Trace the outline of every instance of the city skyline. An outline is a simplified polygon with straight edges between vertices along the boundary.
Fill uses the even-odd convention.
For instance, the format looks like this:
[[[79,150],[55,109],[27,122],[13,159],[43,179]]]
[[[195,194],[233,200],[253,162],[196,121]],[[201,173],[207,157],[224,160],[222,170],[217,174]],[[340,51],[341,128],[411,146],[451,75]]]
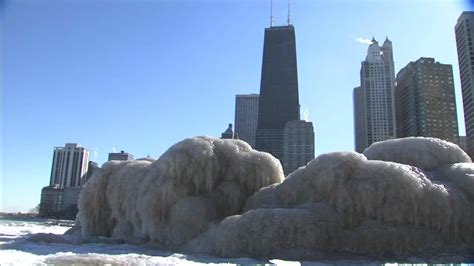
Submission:
[[[110,3],[75,2],[67,4],[44,1],[42,5],[25,2],[6,1],[1,5],[2,19],[2,186],[0,207],[2,211],[25,211],[39,204],[40,189],[49,181],[52,148],[67,142],[78,142],[91,151],[91,159],[103,163],[113,149],[126,150],[140,158],[149,155],[156,158],[177,141],[197,135],[220,135],[223,126],[233,120],[235,94],[257,93],[260,79],[264,28],[269,26],[269,2],[206,2]],[[390,3],[326,1],[305,2],[293,1],[292,23],[297,27],[298,72],[301,110],[308,112],[316,133],[316,153],[353,150],[352,90],[357,84],[360,64],[372,36],[388,36],[395,44],[395,72],[418,57],[434,57],[439,61],[453,66],[460,134],[464,134],[459,75],[454,33],[454,26],[459,15],[468,8],[461,2],[404,2],[396,7]],[[286,1],[275,1],[275,25],[286,25]],[[22,150],[36,155],[26,160]],[[394,8],[393,12],[379,14],[386,8]],[[82,126],[71,132],[72,123]],[[436,33],[427,32],[432,27],[436,27]]]

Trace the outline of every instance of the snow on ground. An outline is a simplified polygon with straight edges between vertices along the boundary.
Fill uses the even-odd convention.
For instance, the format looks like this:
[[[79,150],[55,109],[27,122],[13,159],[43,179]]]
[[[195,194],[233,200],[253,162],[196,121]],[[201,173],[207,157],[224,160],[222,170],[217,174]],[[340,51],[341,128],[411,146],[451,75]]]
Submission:
[[[244,258],[229,259],[206,256],[191,256],[170,252],[162,251],[142,246],[115,243],[102,239],[104,243],[99,239],[72,238],[62,234],[71,227],[50,225],[40,221],[36,222],[7,220],[0,219],[0,265],[24,265],[47,264],[67,264],[100,265],[104,264],[123,265],[209,265],[217,264],[222,265],[268,263],[279,265],[301,265],[297,262],[275,260],[261,261]]]
[[[6,220],[0,219],[0,245],[2,244],[9,243],[13,240],[28,235],[40,233],[53,234],[63,234],[71,227],[53,225],[49,225],[43,221],[39,222],[27,221],[22,221]]]

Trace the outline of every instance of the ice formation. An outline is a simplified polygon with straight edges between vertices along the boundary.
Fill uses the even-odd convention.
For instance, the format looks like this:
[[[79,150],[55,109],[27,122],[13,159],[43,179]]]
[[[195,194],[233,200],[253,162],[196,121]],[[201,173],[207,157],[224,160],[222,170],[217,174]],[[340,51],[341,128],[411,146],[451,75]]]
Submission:
[[[301,168],[289,175],[283,183],[264,188],[251,197],[246,204],[243,215],[226,218],[222,223],[189,244],[189,249],[225,256],[235,256],[245,254],[251,256],[264,256],[305,257],[318,257],[318,252],[329,253],[339,251],[378,256],[383,255],[390,257],[441,252],[449,244],[461,246],[474,245],[474,200],[469,196],[473,194],[472,186],[474,182],[474,168],[472,164],[464,164],[462,169],[453,170],[448,167],[434,173],[440,179],[457,179],[446,183],[431,181],[425,173],[416,167],[390,162],[368,160],[361,154],[347,152],[324,154],[310,162],[305,168]],[[456,171],[455,176],[451,176],[452,171]]]
[[[157,160],[114,161],[105,163],[100,171],[93,175],[80,194],[78,219],[82,227],[82,235],[87,236],[109,236],[117,238],[155,241],[166,246],[174,246],[182,244],[206,230],[210,221],[222,219],[230,215],[239,214],[247,198],[263,187],[280,182],[284,178],[280,162],[269,154],[252,150],[247,143],[237,140],[224,140],[207,137],[198,137],[185,140],[174,145]]]
[[[80,197],[79,214],[83,235],[100,235],[126,239],[150,240],[185,251],[232,257],[247,257],[297,259],[318,259],[345,254],[372,256],[379,258],[399,258],[405,256],[429,257],[440,252],[452,252],[456,254],[474,254],[474,166],[467,155],[455,145],[434,139],[422,138],[399,139],[375,144],[362,154],[350,152],[325,153],[292,173],[282,182],[282,171],[279,162],[268,154],[254,151],[244,142],[201,137],[186,140],[173,146],[158,161],[109,162],[89,182]]]
[[[440,166],[460,162],[471,162],[470,157],[460,148],[455,144],[435,138],[413,137],[408,137],[408,138],[388,140],[386,141],[374,143],[364,151],[364,155],[370,160],[379,160],[396,162],[411,165],[426,170],[432,170]]]

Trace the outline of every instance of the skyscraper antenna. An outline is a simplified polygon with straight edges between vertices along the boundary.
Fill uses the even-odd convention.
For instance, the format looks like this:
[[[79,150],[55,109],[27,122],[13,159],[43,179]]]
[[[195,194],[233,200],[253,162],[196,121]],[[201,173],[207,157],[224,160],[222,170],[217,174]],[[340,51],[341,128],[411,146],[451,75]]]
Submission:
[[[273,0],[271,0],[271,8],[270,12],[271,10],[270,14],[271,12],[270,21],[270,27],[273,27],[274,18],[273,15]]]
[[[288,0],[288,11],[287,24],[290,25],[291,25],[291,0]]]

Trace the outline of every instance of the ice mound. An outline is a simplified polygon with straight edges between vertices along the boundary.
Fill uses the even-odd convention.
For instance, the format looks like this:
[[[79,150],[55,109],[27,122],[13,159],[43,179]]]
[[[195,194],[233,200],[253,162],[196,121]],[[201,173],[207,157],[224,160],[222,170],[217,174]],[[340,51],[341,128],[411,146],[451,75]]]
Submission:
[[[411,165],[426,170],[431,170],[444,165],[462,162],[471,162],[470,157],[458,146],[452,143],[435,138],[413,137],[395,139],[374,143],[364,151],[364,155],[370,160],[377,160],[388,161]]]
[[[269,186],[260,190],[248,200],[244,208],[245,213],[227,218],[204,234],[188,244],[187,249],[223,256],[245,256],[320,259],[329,254],[346,252],[388,258],[399,258],[405,256],[428,256],[456,248],[474,251],[474,201],[472,197],[474,180],[474,166],[470,163],[445,167],[434,173],[426,173],[416,167],[390,162],[367,160],[364,155],[352,152],[341,152],[320,155],[305,167],[299,169],[288,176],[283,183]],[[429,180],[432,176],[436,177],[436,181]]]
[[[237,140],[224,140],[207,137],[198,137],[185,140],[174,145],[157,160],[113,161],[105,163],[100,170],[94,174],[80,194],[78,220],[82,227],[82,236],[104,236],[132,240],[154,241],[167,246],[175,246],[186,242],[206,230],[210,221],[219,220],[231,215],[240,213],[245,201],[259,189],[268,185],[281,182],[284,177],[279,161],[269,154],[253,150],[247,143]]]
[[[377,143],[365,151],[367,155],[351,152],[325,153],[289,175],[283,182],[282,170],[279,161],[268,154],[252,150],[245,142],[199,137],[185,140],[173,146],[157,161],[108,162],[91,179],[81,194],[78,215],[84,236],[109,236],[133,242],[137,240],[156,242],[165,247],[193,253],[203,253],[220,256],[295,259],[321,259],[357,256],[368,256],[383,260],[411,257],[432,258],[438,253],[459,255],[474,260],[474,169],[474,165],[456,145],[430,138],[413,138]]]

